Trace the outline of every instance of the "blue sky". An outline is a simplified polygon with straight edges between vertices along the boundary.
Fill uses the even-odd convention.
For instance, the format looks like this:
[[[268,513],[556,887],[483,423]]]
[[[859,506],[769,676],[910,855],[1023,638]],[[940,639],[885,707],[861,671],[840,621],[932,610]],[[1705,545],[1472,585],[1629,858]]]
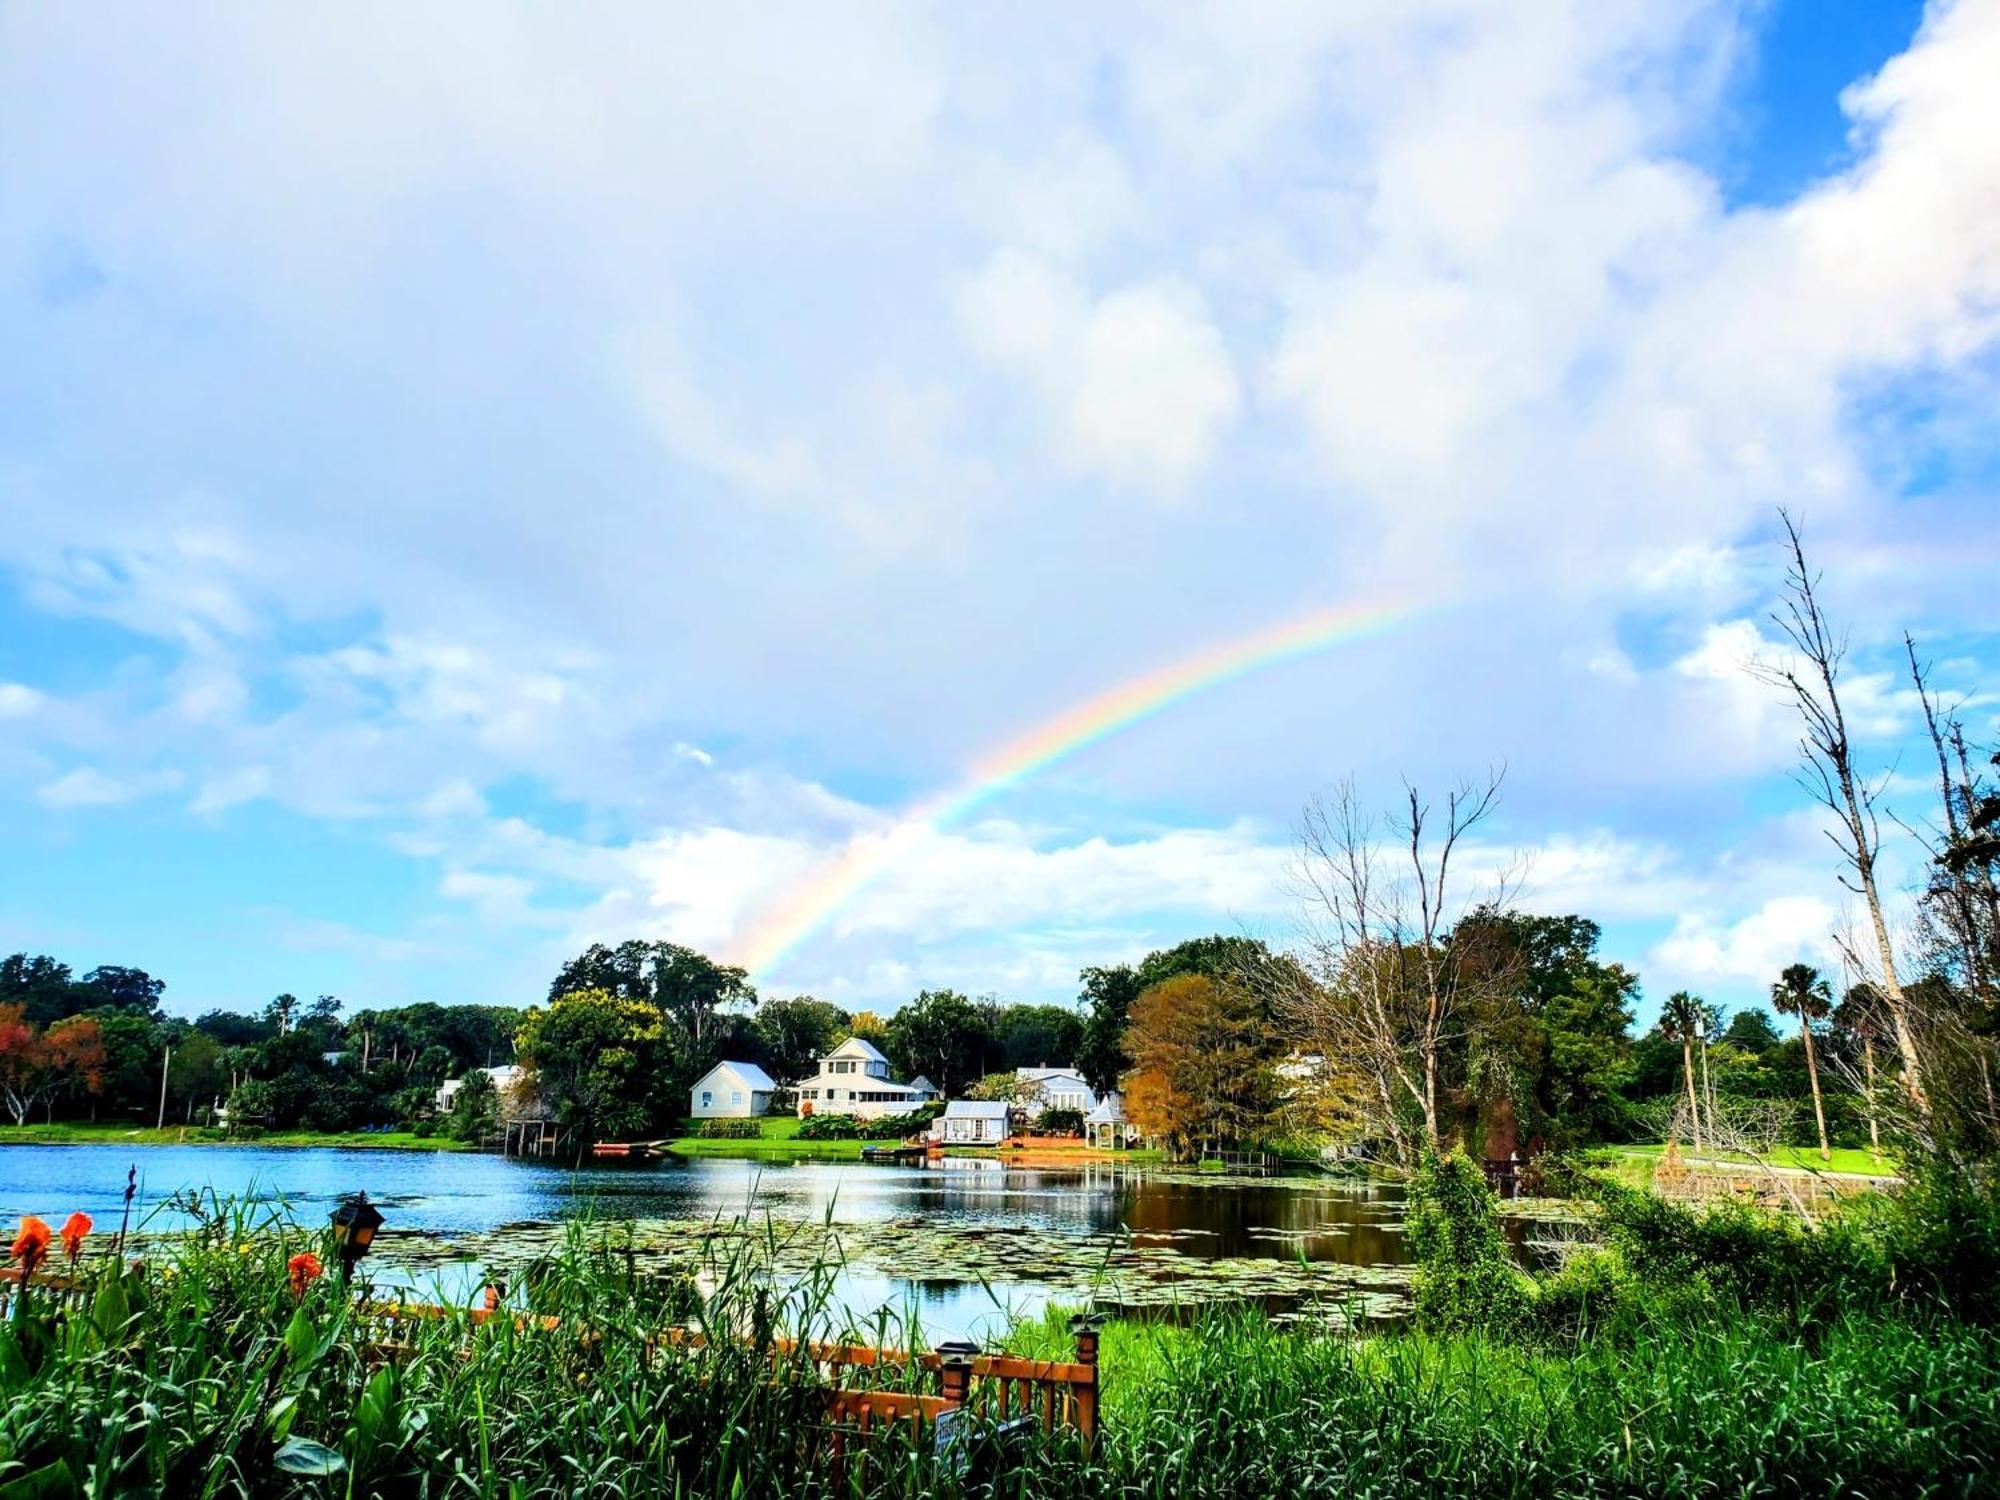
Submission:
[[[2000,3],[1427,0],[1400,4],[717,14],[440,8],[128,8],[115,26],[56,7],[0,6],[0,946],[149,968],[181,1012],[321,991],[363,1003],[534,1000],[561,959],[592,939],[667,936],[732,958],[788,894],[851,848],[894,837],[897,858],[762,982],[882,1010],[933,984],[1029,1000],[1073,995],[1076,970],[1217,928],[1294,940],[1288,833],[1304,800],[1350,773],[1374,801],[1506,763],[1509,791],[1472,874],[1520,863],[1526,906],[1594,915],[1655,1003],[1682,985],[1741,1005],[1795,957],[1829,964],[1843,899],[1814,818],[1787,781],[1791,727],[1742,662],[1768,651],[1775,505],[1800,510],[1851,639],[1862,745],[1912,818],[1927,812],[1914,706],[1894,670],[1906,626],[1987,736],[2000,609],[1993,431],[2000,278]],[[1356,598],[1418,606],[1397,631],[1231,682],[1091,747],[946,828],[895,830],[996,746],[1108,686],[1307,610]]]

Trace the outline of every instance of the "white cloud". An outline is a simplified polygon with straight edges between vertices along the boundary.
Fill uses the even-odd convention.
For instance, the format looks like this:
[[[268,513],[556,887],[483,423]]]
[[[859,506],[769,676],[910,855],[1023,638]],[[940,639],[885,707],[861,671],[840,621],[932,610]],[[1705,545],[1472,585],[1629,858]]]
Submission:
[[[23,684],[12,682],[0,682],[0,718],[24,718],[34,713],[42,702],[44,695]]]
[[[1023,376],[1052,411],[1060,457],[1070,468],[1127,486],[1175,496],[1201,475],[1215,446],[1238,412],[1241,398],[1233,364],[1199,288],[1182,278],[1166,277],[1125,285],[1093,300],[1074,279],[1037,256],[1009,248],[998,253],[958,291],[957,309],[967,340],[976,352]]]
[[[179,773],[167,771],[117,778],[93,767],[78,767],[40,786],[35,792],[36,800],[46,807],[60,809],[115,806],[172,789],[182,783]]]
[[[1718,984],[1740,984],[1755,991],[1769,984],[1786,965],[1806,960],[1831,971],[1837,969],[1838,951],[1832,939],[1840,913],[1833,903],[1812,894],[1774,897],[1750,913],[1732,921],[1696,915],[1682,916],[1671,933],[1648,954],[1648,965],[1656,975],[1655,988],[1695,988]]]

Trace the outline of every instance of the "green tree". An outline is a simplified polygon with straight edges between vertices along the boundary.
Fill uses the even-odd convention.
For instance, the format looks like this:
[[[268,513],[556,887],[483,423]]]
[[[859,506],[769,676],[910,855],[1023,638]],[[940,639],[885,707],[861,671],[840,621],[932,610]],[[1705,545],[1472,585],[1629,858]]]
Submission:
[[[1734,1015],[1723,1032],[1721,1040],[1737,1050],[1760,1058],[1777,1046],[1780,1039],[1769,1019],[1760,1010],[1743,1010]]]
[[[765,1002],[760,1006],[755,1022],[773,1073],[780,1083],[791,1084],[815,1072],[817,1058],[834,1049],[849,1033],[852,1018],[844,1010],[827,1002],[804,996]]]
[[[947,990],[924,991],[902,1007],[889,1019],[889,1052],[893,1062],[907,1076],[926,1075],[949,1097],[987,1070],[986,1065],[995,1050],[990,1030],[980,1009],[959,992]]]
[[[1083,1039],[1084,1023],[1076,1011],[1064,1005],[1015,1005],[1001,1006],[996,1015],[993,1027],[1003,1066],[1010,1068],[1041,1066],[1076,1066]]]
[[[491,1077],[484,1070],[474,1070],[467,1075],[453,1097],[447,1127],[448,1132],[454,1140],[476,1143],[484,1140],[496,1130],[501,1118],[501,1102]]]
[[[1076,1060],[1087,1083],[1099,1094],[1115,1089],[1121,1076],[1132,1064],[1123,1044],[1131,1005],[1144,987],[1132,965],[1117,965],[1082,969],[1080,1000],[1085,1010]]]
[[[668,1045],[666,1022],[658,1007],[644,999],[623,997],[605,990],[585,989],[560,994],[548,1006],[529,1009],[517,1038],[517,1053],[547,1111],[573,1135],[579,1157],[595,1141],[647,1130],[659,1118],[658,1086]]]
[[[1696,1084],[1693,1049],[1696,1038],[1703,1033],[1707,1020],[1707,1006],[1687,991],[1676,991],[1663,1004],[1659,1025],[1662,1034],[1679,1043],[1681,1049],[1686,1096],[1695,1152],[1699,1154],[1703,1148],[1703,1124],[1700,1100]]]
[[[1826,1018],[1832,1010],[1833,999],[1829,983],[1810,965],[1798,963],[1787,966],[1770,990],[1771,1003],[1779,1013],[1798,1017],[1822,1157],[1830,1162],[1830,1148],[1820,1087],[1811,1022]]]

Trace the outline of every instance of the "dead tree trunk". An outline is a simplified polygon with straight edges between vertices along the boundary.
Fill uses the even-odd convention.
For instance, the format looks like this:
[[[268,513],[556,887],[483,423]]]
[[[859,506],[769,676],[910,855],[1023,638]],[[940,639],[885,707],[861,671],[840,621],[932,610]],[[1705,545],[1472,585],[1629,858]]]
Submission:
[[[1892,940],[1876,878],[1879,829],[1874,808],[1874,792],[1856,773],[1852,746],[1836,685],[1846,646],[1829,625],[1817,597],[1818,578],[1805,559],[1800,529],[1788,512],[1780,511],[1790,549],[1786,599],[1772,618],[1805,660],[1801,669],[1788,662],[1757,664],[1758,676],[1786,690],[1803,722],[1799,784],[1837,816],[1841,831],[1829,834],[1852,875],[1842,881],[1865,901],[1879,963],[1884,1001],[1903,1068],[1903,1084],[1920,1116],[1928,1118],[1929,1109],[1912,1010],[1899,979]]]

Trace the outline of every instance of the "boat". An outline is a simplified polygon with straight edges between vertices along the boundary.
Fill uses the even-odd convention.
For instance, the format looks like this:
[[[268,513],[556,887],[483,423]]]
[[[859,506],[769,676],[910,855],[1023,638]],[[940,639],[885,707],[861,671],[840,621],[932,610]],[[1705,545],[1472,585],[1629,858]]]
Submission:
[[[900,1145],[867,1145],[861,1149],[862,1160],[876,1162],[922,1162],[926,1159],[927,1149],[923,1144],[904,1144]]]

